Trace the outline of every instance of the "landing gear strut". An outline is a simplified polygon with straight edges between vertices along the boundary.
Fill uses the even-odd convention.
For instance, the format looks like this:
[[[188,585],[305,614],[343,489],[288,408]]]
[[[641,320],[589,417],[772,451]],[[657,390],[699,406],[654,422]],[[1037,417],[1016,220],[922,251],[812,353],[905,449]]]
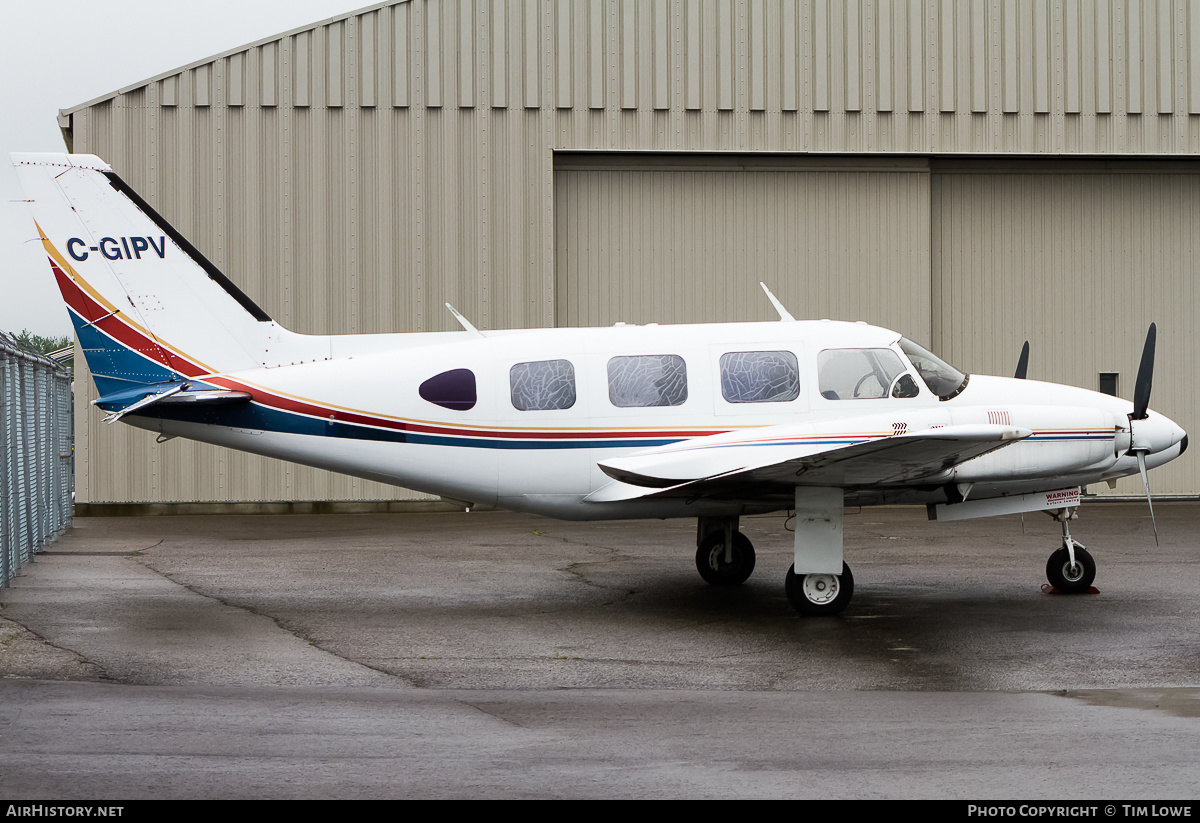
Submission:
[[[1096,563],[1084,546],[1071,538],[1069,531],[1069,520],[1078,516],[1069,509],[1062,509],[1053,513],[1053,517],[1061,523],[1063,534],[1063,546],[1051,554],[1047,564],[1047,577],[1050,584],[1061,593],[1068,594],[1086,593],[1090,590],[1096,574]]]
[[[785,579],[785,591],[788,601],[796,611],[805,616],[830,616],[840,614],[849,603],[853,594],[854,580],[849,568],[843,559],[843,525],[844,491],[839,488],[805,487],[797,486],[795,490],[794,562]]]
[[[697,569],[704,580],[713,585],[731,586],[741,584],[749,578],[754,569],[756,558],[752,542],[737,529],[738,517],[699,518],[696,561]]]

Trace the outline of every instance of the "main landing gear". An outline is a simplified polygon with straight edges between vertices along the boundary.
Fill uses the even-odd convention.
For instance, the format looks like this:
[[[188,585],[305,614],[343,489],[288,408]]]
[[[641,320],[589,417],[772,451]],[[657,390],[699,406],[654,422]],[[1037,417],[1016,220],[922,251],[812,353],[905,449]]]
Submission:
[[[1069,509],[1060,509],[1052,513],[1053,518],[1061,523],[1063,534],[1063,546],[1051,554],[1047,564],[1047,578],[1050,584],[1062,594],[1077,594],[1086,593],[1090,590],[1096,574],[1096,563],[1085,547],[1071,538],[1069,531],[1069,520],[1077,518],[1077,512]]]
[[[850,602],[854,589],[853,575],[842,557],[843,490],[837,488],[796,487],[794,561],[785,578],[785,591],[788,601],[798,613],[808,616],[831,616],[841,613]],[[703,579],[713,585],[738,585],[749,578],[756,564],[752,543],[737,529],[739,518],[735,517],[702,517],[698,519],[696,565]]]
[[[814,616],[830,616],[838,614],[846,608],[853,594],[854,582],[852,574],[847,564],[843,562],[841,575],[825,574],[795,574],[794,567],[789,568],[785,581],[785,591],[789,602],[795,610],[803,615]]]
[[[727,586],[738,585],[746,581],[752,573],[755,565],[756,557],[751,541],[737,529],[738,517],[720,518],[699,518],[697,533],[697,545],[696,564],[701,577],[710,584]]]

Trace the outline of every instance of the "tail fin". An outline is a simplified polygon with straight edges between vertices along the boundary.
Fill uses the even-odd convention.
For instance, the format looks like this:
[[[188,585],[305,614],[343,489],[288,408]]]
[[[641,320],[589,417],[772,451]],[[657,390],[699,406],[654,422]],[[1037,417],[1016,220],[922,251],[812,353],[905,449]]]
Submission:
[[[103,160],[91,155],[13,154],[12,158],[86,358],[102,397],[135,389],[270,365],[286,356],[289,362],[309,358],[293,350],[284,355],[281,337],[288,337],[288,348],[314,348],[282,329],[123,182]],[[302,338],[320,348],[319,338]]]

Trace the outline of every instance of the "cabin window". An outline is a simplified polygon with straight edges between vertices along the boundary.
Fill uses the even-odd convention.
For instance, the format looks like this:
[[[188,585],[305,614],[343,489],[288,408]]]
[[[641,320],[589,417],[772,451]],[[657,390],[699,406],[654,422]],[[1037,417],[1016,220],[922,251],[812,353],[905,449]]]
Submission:
[[[470,369],[455,369],[438,374],[423,382],[419,387],[419,394],[422,399],[439,406],[454,410],[465,411],[475,407],[477,399],[476,377]]]
[[[684,403],[688,396],[686,365],[682,357],[675,355],[614,356],[608,362],[608,384],[610,401],[616,407],[638,407],[677,406]]]
[[[799,396],[800,389],[798,363],[795,355],[787,351],[726,352],[720,359],[721,388],[724,399],[731,403],[783,402],[794,400]]]
[[[576,400],[576,385],[573,365],[568,360],[549,360],[518,363],[510,369],[511,400],[514,407],[519,410],[551,410],[572,408]]]
[[[818,357],[818,379],[820,392],[823,397],[833,400],[856,399],[877,399],[891,397],[912,397],[919,394],[914,380],[905,374],[906,369],[898,355],[892,349],[836,349],[822,351]]]

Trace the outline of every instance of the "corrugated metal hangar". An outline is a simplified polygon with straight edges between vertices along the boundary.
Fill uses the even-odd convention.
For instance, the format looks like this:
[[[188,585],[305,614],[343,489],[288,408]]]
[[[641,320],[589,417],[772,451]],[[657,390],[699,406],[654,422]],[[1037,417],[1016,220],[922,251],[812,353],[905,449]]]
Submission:
[[[455,330],[447,300],[481,328],[773,319],[756,282],[764,279],[798,318],[860,319],[902,331],[967,372],[1012,374],[1023,340],[1032,342],[1030,376],[1097,389],[1100,373],[1117,373],[1118,392],[1129,397],[1147,325],[1156,320],[1160,332],[1153,405],[1190,430],[1198,428],[1195,270],[1200,252],[1200,6],[1183,0],[408,0],[379,4],[199,61],[62,112],[61,125],[72,151],[98,154],[274,318],[300,333]],[[145,432],[103,423],[79,393],[77,499],[81,502],[392,500],[413,496],[394,488],[179,440],[158,444]],[[1200,467],[1182,459],[1154,473],[1156,493],[1200,494]]]

